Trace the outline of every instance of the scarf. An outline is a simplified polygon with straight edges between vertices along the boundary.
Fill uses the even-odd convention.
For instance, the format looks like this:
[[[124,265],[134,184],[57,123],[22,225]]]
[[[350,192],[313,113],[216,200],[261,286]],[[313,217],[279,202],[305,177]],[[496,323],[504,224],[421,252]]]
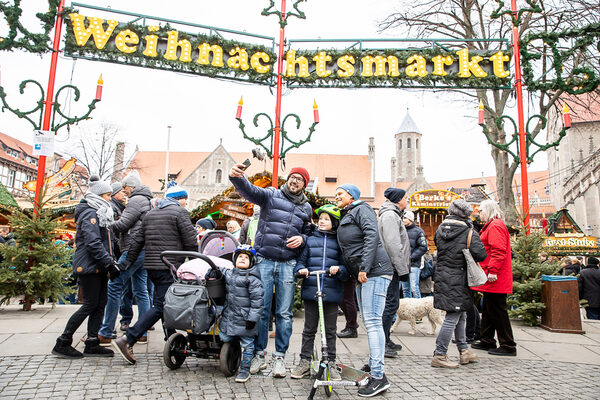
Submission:
[[[296,194],[292,194],[287,186],[287,183],[286,183],[282,185],[280,189],[286,198],[292,202],[297,205],[301,205],[307,202],[308,200],[307,198],[302,191]]]
[[[89,191],[85,193],[84,198],[89,206],[96,210],[97,215],[99,220],[99,227],[107,227],[114,222],[114,212],[111,206],[108,202],[98,195]]]

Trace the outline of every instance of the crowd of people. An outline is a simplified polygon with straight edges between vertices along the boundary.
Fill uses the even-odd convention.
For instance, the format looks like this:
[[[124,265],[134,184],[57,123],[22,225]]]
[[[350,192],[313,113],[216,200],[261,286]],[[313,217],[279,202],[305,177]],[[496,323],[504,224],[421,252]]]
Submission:
[[[302,378],[310,373],[310,361],[318,325],[318,307],[315,299],[316,277],[308,274],[313,270],[329,269],[320,284],[325,294],[323,308],[331,379],[342,379],[336,365],[336,338],[356,338],[359,313],[368,338],[369,362],[363,368],[369,375],[367,384],[359,389],[359,396],[370,397],[386,391],[390,385],[385,373],[385,357],[397,357],[402,346],[393,342],[389,335],[401,298],[419,298],[432,295],[435,308],[445,311],[445,318],[436,340],[431,366],[450,368],[479,361],[469,347],[500,356],[515,356],[517,352],[507,308],[507,297],[512,291],[512,267],[510,237],[498,205],[489,199],[479,207],[480,229],[473,225],[473,206],[461,199],[451,202],[447,215],[435,234],[436,253],[431,257],[425,233],[418,227],[413,213],[407,209],[408,199],[405,189],[390,187],[385,192],[386,200],[377,213],[361,196],[359,188],[352,184],[342,184],[336,189],[335,202],[313,211],[304,192],[310,179],[308,170],[300,167],[290,169],[286,182],[279,189],[256,187],[245,177],[243,165],[239,164],[231,168],[229,178],[238,193],[255,206],[253,216],[240,225],[234,221],[227,222],[227,230],[242,244],[233,255],[234,270],[224,271],[228,293],[220,328],[222,341],[239,340],[244,351],[236,381],[243,382],[267,367],[267,349],[271,313],[275,318],[275,350],[272,355],[272,376],[283,379],[288,373],[284,362],[292,333],[294,295],[297,287],[296,276],[302,276],[301,292],[305,313],[300,360],[291,372],[291,378]],[[156,200],[147,186],[143,185],[137,172],[132,170],[121,182],[110,184],[92,176],[87,193],[75,212],[77,231],[73,268],[83,292],[83,305],[71,316],[51,353],[64,357],[113,356],[114,352],[105,346],[114,341],[114,346],[127,362],[135,364],[134,345],[147,343],[147,333],[162,317],[165,294],[175,279],[159,255],[166,250],[197,251],[201,238],[218,225],[209,217],[199,219],[194,226],[186,209],[187,191],[176,184],[168,188],[164,199]],[[580,295],[589,301],[588,317],[597,319],[600,308],[598,259],[589,257],[589,267],[579,272]],[[481,265],[488,282],[476,287],[468,286],[466,251]],[[83,354],[73,347],[73,335],[87,317],[89,323]],[[453,337],[460,354],[458,363],[448,358],[447,351]],[[337,333],[338,308],[343,311],[346,321],[344,328]],[[132,299],[137,303],[140,318],[132,325]],[[481,317],[475,300],[475,292],[483,293]],[[116,318],[121,312],[120,328],[125,334],[117,338]],[[172,260],[176,268],[185,261],[182,257]],[[174,332],[164,328],[165,341]]]

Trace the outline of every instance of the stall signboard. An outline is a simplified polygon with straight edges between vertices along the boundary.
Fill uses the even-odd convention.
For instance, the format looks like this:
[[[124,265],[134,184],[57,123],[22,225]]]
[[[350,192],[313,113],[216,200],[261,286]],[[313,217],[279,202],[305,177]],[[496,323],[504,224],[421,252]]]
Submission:
[[[458,194],[445,190],[424,190],[412,194],[409,199],[409,207],[414,209],[429,208],[438,208],[447,209],[452,201],[462,198]]]
[[[586,236],[581,233],[566,233],[562,234],[558,233],[544,239],[543,246],[544,247],[563,249],[567,250],[571,248],[575,248],[580,249],[584,248],[595,249],[598,247],[598,238],[591,236]]]

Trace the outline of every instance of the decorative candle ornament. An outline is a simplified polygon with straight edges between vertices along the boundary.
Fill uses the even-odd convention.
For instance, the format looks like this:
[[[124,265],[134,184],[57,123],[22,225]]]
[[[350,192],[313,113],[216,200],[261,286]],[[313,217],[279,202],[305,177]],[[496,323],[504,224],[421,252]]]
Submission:
[[[96,96],[96,100],[100,101],[102,96],[102,87],[103,83],[102,74],[101,74],[98,80],[97,85]]]
[[[484,122],[484,106],[482,101],[481,99],[478,108],[479,121],[479,125],[482,125]]]
[[[571,123],[570,110],[566,103],[564,103],[563,110],[562,109],[563,115],[563,120],[564,126],[565,128],[569,128],[571,127]]]
[[[236,119],[240,119],[241,118],[243,102],[243,96],[239,99],[238,106],[236,114]]]
[[[315,98],[313,106],[314,116],[314,121],[315,123],[319,123],[319,117],[318,106]]]

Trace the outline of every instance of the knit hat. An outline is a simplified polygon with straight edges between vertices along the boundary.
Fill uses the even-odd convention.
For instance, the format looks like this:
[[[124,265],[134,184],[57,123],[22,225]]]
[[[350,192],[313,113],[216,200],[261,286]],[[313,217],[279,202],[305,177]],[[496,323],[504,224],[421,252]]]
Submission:
[[[92,175],[89,179],[89,192],[93,193],[99,196],[108,193],[112,193],[112,189],[110,183],[100,180],[100,177],[96,175]]]
[[[308,171],[304,168],[300,167],[296,167],[291,169],[288,175],[288,179],[291,174],[297,174],[301,175],[304,180],[305,184],[305,188],[307,186],[310,180],[310,177]]]
[[[204,229],[215,229],[217,225],[215,221],[211,218],[205,217],[207,218],[202,218],[198,220],[197,219],[196,226],[199,226]]]
[[[588,265],[593,265],[598,266],[600,262],[598,258],[591,256],[592,257],[588,257],[587,261]]]
[[[391,187],[389,188],[385,189],[384,196],[393,203],[397,203],[401,201],[405,196],[406,195],[406,191],[404,189]]]
[[[344,190],[349,193],[354,200],[358,200],[360,197],[361,192],[360,191],[357,186],[356,186],[352,184],[344,184],[337,187]]]
[[[165,195],[166,198],[171,198],[177,200],[182,199],[186,199],[188,198],[188,194],[186,190],[182,187],[176,184],[175,184],[168,188],[168,189]]]
[[[123,188],[122,183],[120,182],[115,182],[111,184],[112,191],[111,196],[113,196],[120,192]]]
[[[129,172],[129,173],[122,181],[122,186],[137,187],[141,186],[142,184],[140,176],[137,170],[133,170]]]
[[[462,199],[457,199],[452,202],[448,208],[448,214],[451,215],[457,216],[464,219],[470,218],[471,214],[473,213],[473,209],[471,205]]]
[[[415,220],[415,216],[413,212],[409,210],[406,210],[404,214],[404,218],[408,219],[412,222],[416,221]]]

